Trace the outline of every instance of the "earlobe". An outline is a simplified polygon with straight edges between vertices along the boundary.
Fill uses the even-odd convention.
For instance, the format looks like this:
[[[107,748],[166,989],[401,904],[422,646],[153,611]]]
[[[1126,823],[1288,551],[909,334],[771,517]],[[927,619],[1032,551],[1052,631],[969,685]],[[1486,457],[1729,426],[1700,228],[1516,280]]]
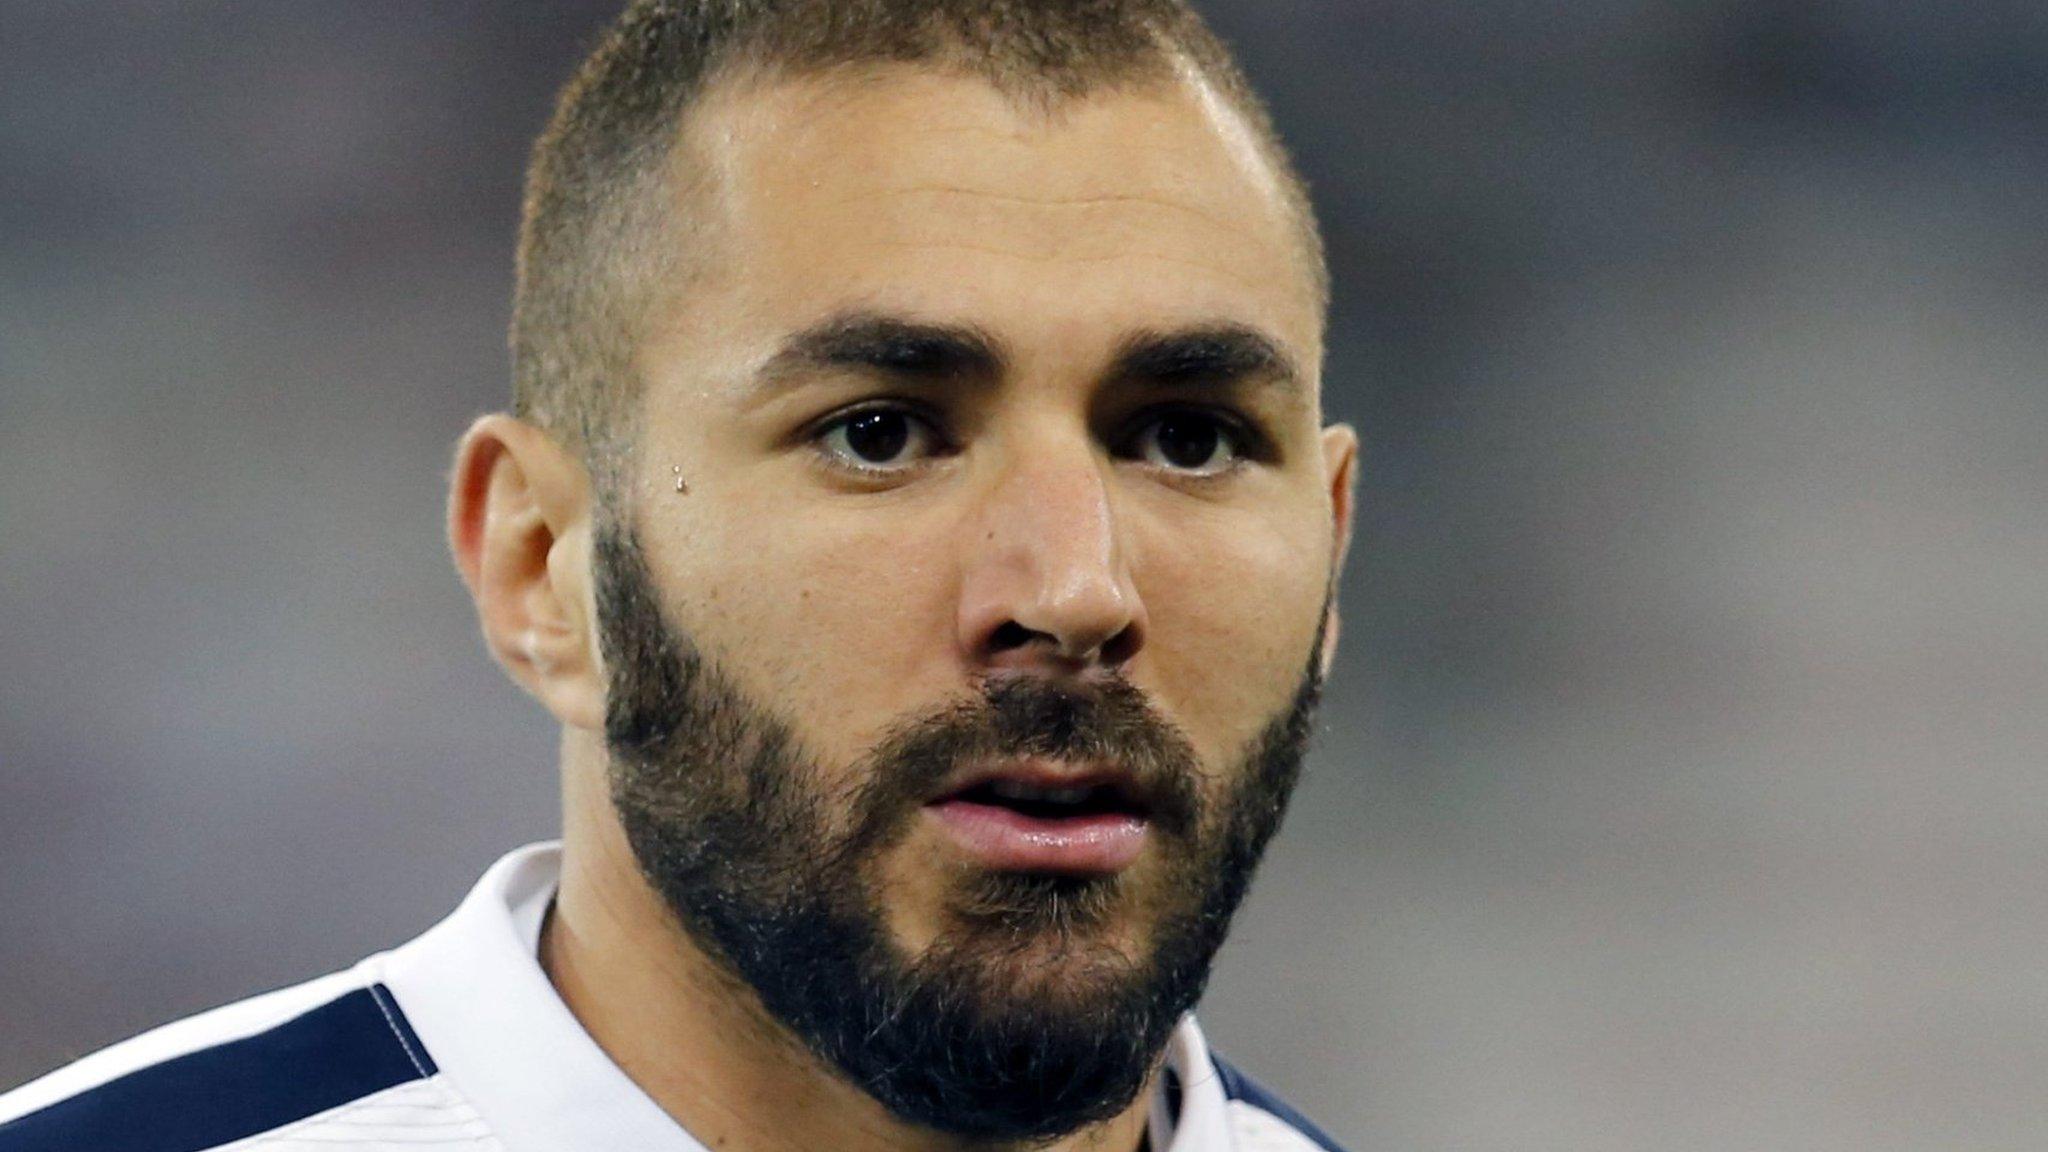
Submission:
[[[1335,424],[1323,430],[1323,446],[1332,517],[1333,542],[1327,614],[1324,623],[1319,661],[1322,674],[1327,677],[1334,663],[1340,629],[1338,593],[1353,531],[1358,440],[1355,430],[1344,424]]]
[[[1349,548],[1353,531],[1358,438],[1354,429],[1346,424],[1338,423],[1325,428],[1322,433],[1322,443],[1332,516],[1333,542],[1333,573],[1341,573]]]
[[[1336,606],[1333,593],[1332,603],[1327,611],[1322,634],[1320,649],[1317,655],[1321,677],[1327,679],[1334,665],[1340,630],[1340,615]]]
[[[488,649],[508,674],[566,724],[586,728],[602,726],[603,686],[587,609],[589,483],[581,463],[540,430],[502,413],[480,418],[460,440],[451,481],[447,528],[455,563],[474,602]]]

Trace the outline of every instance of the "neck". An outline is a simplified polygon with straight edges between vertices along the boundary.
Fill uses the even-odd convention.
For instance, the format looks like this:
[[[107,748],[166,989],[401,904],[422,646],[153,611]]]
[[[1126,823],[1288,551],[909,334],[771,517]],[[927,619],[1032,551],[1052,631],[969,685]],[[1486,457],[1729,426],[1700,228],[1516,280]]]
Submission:
[[[750,990],[717,965],[678,927],[659,897],[641,876],[604,793],[602,766],[576,766],[565,747],[565,831],[561,887],[541,934],[540,962],[568,1008],[615,1064],[702,1145],[727,1152],[809,1152],[822,1146],[850,1152],[993,1152],[1005,1146],[975,1142],[903,1122],[835,1073],[768,1015]],[[1152,1086],[1120,1115],[1053,1142],[1029,1145],[1050,1152],[1135,1152],[1141,1147]]]

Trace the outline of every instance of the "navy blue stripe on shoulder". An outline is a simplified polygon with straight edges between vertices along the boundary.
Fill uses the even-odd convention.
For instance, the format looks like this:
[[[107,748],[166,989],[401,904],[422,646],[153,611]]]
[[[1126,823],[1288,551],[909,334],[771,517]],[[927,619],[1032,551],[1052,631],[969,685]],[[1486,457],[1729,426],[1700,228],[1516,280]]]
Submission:
[[[142,1068],[0,1125],[0,1152],[198,1152],[286,1125],[385,1089],[433,1075],[436,1068],[384,985],[354,990],[261,1033],[184,1054]]]
[[[1211,1058],[1228,1099],[1243,1101],[1281,1119],[1327,1152],[1345,1152],[1336,1141],[1306,1117],[1242,1071],[1212,1053]]]

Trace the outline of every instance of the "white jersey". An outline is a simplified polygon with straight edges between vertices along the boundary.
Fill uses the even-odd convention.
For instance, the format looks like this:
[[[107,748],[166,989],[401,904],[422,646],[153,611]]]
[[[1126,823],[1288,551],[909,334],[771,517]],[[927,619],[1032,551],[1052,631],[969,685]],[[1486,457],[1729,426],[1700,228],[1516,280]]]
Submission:
[[[0,1152],[417,1152],[429,1144],[434,1152],[707,1152],[607,1057],[559,999],[536,959],[541,922],[558,883],[559,847],[549,842],[521,849],[496,862],[453,915],[420,937],[341,972],[183,1020],[120,1043],[0,1097]],[[1338,1152],[1328,1137],[1210,1053],[1192,1017],[1170,1039],[1166,1082],[1152,1103],[1147,1144],[1162,1152]]]

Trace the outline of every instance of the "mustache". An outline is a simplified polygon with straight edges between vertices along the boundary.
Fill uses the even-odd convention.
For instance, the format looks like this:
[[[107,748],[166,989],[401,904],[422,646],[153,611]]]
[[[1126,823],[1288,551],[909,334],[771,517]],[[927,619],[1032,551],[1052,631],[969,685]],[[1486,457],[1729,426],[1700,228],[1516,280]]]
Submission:
[[[872,821],[905,820],[965,764],[1026,757],[1109,764],[1128,774],[1148,800],[1148,818],[1165,833],[1187,834],[1197,826],[1202,810],[1200,761],[1187,737],[1152,705],[1145,692],[1119,676],[1082,683],[1048,680],[1030,675],[984,678],[976,695],[942,705],[893,725],[868,756],[865,783],[855,805]]]

